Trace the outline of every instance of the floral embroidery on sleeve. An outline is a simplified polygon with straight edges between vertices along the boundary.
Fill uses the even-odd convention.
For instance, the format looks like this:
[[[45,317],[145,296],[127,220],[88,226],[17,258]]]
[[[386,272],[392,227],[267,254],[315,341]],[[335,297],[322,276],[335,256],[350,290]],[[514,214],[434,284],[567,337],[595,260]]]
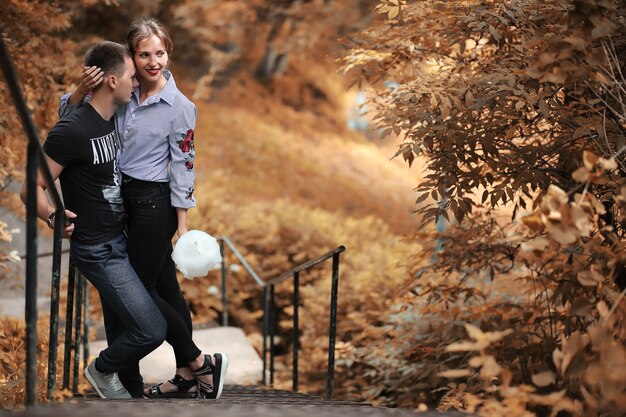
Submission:
[[[192,171],[194,166],[195,149],[194,146],[194,133],[193,129],[189,129],[186,133],[181,135],[182,140],[177,141],[180,149],[185,154],[184,164],[188,171]]]
[[[188,188],[185,199],[188,200],[193,200],[193,196],[194,188],[193,186]]]

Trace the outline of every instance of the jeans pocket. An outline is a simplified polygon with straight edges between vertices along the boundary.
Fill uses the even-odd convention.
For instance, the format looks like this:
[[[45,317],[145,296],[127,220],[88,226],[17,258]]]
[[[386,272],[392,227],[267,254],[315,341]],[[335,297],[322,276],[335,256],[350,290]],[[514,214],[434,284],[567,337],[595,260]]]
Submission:
[[[157,206],[155,198],[139,197],[133,197],[127,206],[128,225],[151,226],[157,224]]]

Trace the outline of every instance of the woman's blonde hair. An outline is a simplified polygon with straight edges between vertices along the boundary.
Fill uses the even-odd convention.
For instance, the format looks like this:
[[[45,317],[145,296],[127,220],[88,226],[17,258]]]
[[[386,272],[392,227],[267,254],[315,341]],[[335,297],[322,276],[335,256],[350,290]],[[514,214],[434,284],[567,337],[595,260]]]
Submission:
[[[130,52],[133,57],[139,43],[153,35],[157,36],[163,43],[167,53],[170,54],[173,49],[173,43],[165,27],[157,19],[151,18],[136,21],[131,24],[127,37],[127,45]]]

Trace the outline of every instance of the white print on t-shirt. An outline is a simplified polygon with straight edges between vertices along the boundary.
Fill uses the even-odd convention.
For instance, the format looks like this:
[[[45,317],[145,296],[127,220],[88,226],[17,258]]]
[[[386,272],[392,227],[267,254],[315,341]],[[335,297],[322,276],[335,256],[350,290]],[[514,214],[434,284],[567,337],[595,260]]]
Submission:
[[[106,135],[98,138],[94,138],[90,139],[92,147],[93,153],[93,164],[100,164],[109,162],[114,159],[116,155],[115,136],[115,132],[114,131]]]
[[[120,184],[121,173],[119,169],[117,164],[117,160],[113,160],[113,179],[114,185],[105,187],[102,189],[103,197],[110,203],[110,207],[111,211],[118,213],[124,211],[123,206],[123,201]]]

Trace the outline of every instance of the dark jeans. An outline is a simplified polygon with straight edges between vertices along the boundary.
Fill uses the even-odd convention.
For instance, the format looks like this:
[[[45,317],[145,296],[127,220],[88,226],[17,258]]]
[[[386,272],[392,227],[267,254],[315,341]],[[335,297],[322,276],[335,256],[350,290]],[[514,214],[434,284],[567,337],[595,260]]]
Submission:
[[[98,369],[103,372],[118,372],[136,363],[162,343],[166,335],[166,322],[156,305],[131,266],[126,250],[126,237],[121,235],[104,243],[93,245],[84,245],[71,240],[70,249],[71,256],[79,270],[98,290],[104,308],[105,304],[108,316],[114,316],[118,324],[111,334],[107,329],[108,347],[99,353],[97,364]]]
[[[167,324],[166,341],[172,345],[176,359],[176,367],[186,367],[190,361],[202,353],[192,340],[192,325],[190,311],[178,284],[174,262],[171,257],[172,251],[172,238],[177,229],[176,209],[171,206],[169,185],[165,183],[146,182],[125,177],[122,187],[127,215],[127,231],[128,239],[127,252],[132,266],[163,315]],[[138,363],[119,372],[120,379],[133,396],[143,395],[143,381],[140,375]]]

